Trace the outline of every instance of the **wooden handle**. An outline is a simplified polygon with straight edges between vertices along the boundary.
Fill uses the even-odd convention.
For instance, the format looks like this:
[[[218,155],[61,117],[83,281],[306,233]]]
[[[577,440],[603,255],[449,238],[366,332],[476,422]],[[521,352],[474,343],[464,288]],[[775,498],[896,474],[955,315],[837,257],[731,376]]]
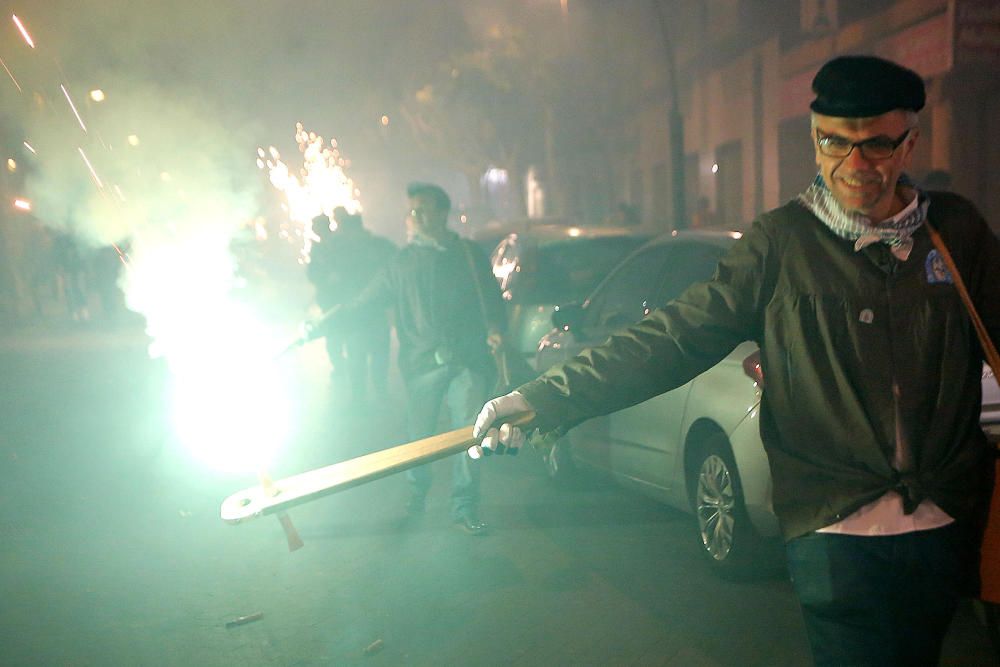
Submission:
[[[458,453],[462,453],[479,442],[472,434],[472,427],[464,427],[446,433],[433,436],[305,472],[272,482],[268,478],[259,486],[247,488],[226,498],[221,505],[221,518],[228,523],[236,523],[259,516],[281,512],[291,507],[357,486]],[[516,425],[523,425],[534,419],[534,412],[524,412],[502,421]]]

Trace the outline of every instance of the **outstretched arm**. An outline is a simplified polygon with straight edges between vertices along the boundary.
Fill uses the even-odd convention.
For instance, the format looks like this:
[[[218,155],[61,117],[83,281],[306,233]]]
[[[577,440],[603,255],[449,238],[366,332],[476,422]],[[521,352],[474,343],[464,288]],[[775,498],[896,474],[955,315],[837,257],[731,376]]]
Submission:
[[[679,297],[635,324],[613,335],[602,345],[585,350],[571,360],[548,370],[538,379],[521,386],[512,394],[487,402],[477,421],[477,437],[488,435],[493,427],[497,428],[497,442],[507,448],[524,439],[523,435],[507,429],[508,437],[504,439],[504,415],[531,409],[537,416],[527,427],[528,431],[537,428],[543,435],[554,431],[563,432],[587,419],[631,406],[682,385],[717,363],[743,341],[762,339],[763,311],[772,289],[776,259],[772,241],[761,227],[755,223],[754,229],[745,235],[720,262],[712,280],[694,285]],[[488,447],[494,442],[488,438],[482,443]]]

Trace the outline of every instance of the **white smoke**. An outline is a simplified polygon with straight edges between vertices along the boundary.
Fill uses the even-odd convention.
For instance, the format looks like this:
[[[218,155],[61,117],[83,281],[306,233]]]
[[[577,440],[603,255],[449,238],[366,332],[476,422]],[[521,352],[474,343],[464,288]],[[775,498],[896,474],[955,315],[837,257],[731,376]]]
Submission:
[[[152,356],[164,358],[171,369],[174,411],[180,437],[198,457],[216,468],[237,469],[260,467],[280,445],[288,406],[271,355],[282,348],[286,334],[242,299],[233,243],[253,223],[264,184],[254,163],[254,143],[248,131],[225,126],[210,105],[196,96],[132,81],[118,81],[107,86],[105,101],[80,109],[86,133],[66,104],[55,97],[43,112],[29,115],[24,127],[37,152],[37,161],[26,184],[38,219],[90,246],[117,244],[127,250],[128,260],[120,281],[128,308],[144,316]]]

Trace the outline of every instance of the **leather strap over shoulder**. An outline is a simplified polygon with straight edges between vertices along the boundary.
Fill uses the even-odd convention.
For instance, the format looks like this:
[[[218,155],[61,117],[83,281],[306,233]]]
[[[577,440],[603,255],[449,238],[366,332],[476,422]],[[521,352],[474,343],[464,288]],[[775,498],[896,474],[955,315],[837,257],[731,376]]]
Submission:
[[[994,377],[1000,387],[1000,355],[989,336],[988,332],[973,303],[959,271],[947,247],[936,230],[929,223],[924,222],[933,243],[942,257],[951,274],[956,288],[969,314],[985,354],[988,363],[994,372]]]

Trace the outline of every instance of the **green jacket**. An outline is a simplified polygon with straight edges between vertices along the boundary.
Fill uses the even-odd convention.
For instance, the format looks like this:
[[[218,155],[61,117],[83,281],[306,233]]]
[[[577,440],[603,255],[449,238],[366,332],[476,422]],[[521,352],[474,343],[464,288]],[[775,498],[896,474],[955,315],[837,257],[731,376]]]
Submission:
[[[992,456],[979,424],[983,354],[955,287],[936,272],[935,251],[925,227],[918,229],[908,261],[898,261],[881,242],[856,252],[852,242],[837,237],[805,207],[793,202],[763,215],[720,262],[712,280],[691,287],[675,301],[519,389],[537,412],[535,424],[542,433],[564,430],[588,418],[616,411],[680,386],[717,363],[743,340],[759,343],[765,382],[759,427],[772,472],[774,509],[787,540],[833,523],[892,489],[900,491],[909,510],[928,497],[954,518],[974,518],[982,509],[992,484]],[[1000,243],[970,202],[949,193],[932,193],[928,217],[947,244],[994,341],[1000,337]],[[912,444],[914,467],[901,474],[891,466],[897,438],[897,414],[901,434]],[[894,378],[901,391],[894,400]]]

